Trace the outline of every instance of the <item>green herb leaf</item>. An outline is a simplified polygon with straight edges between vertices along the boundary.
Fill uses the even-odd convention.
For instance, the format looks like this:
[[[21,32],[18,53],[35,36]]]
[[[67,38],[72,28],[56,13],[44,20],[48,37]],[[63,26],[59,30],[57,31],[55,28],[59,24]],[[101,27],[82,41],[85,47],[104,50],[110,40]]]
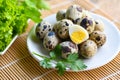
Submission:
[[[72,53],[74,54],[69,54],[68,58],[67,56],[67,61],[70,62],[74,61],[78,59],[78,54],[76,53]]]
[[[81,70],[86,68],[86,67],[82,60],[78,59],[78,54],[76,53],[72,53],[74,54],[70,54],[67,58],[66,63],[70,69],[74,70],[75,71]]]
[[[64,72],[66,69],[66,67],[62,61],[59,61],[56,65],[57,70],[58,68],[58,72],[60,75],[64,74]]]
[[[18,35],[22,34],[25,30],[27,26],[27,22],[29,18],[30,19],[34,21],[35,22],[39,22],[43,19],[41,19],[41,14],[40,10],[44,9],[48,9],[49,8],[47,3],[43,0],[0,0],[0,52],[4,50],[9,44],[13,38],[14,36],[18,34]]]
[[[53,50],[57,57],[60,57],[61,55],[61,46],[59,45],[57,45],[54,50]]]
[[[34,8],[37,9],[35,1],[37,0],[25,0],[26,5],[30,7],[30,8]],[[40,0],[38,0],[38,1],[39,1]]]
[[[83,70],[83,69],[87,68],[87,67],[82,60],[78,59],[77,61],[76,59],[76,64],[79,68],[79,70]]]
[[[83,61],[79,59],[77,60],[73,63],[71,63],[71,69],[75,71],[82,70],[86,68],[87,67],[83,62]]]
[[[48,58],[48,57],[40,55],[40,54],[33,52],[31,53],[35,55],[36,55],[44,59]]]
[[[56,55],[54,51],[51,51],[50,53],[50,57],[53,59],[57,58],[56,57]]]
[[[44,59],[39,62],[42,67],[43,65],[43,68],[51,68],[52,67],[51,64],[50,64],[52,59],[41,55],[34,52],[31,53],[35,55],[36,55]]]
[[[36,0],[37,2],[36,6],[41,9],[50,9],[50,7],[48,3],[47,3],[43,0]]]
[[[30,9],[29,7],[25,9],[26,16],[36,22],[40,22],[41,21],[40,16],[41,16],[40,12],[36,9],[31,7]],[[33,13],[34,11],[34,15]],[[32,15],[32,16],[31,17],[31,15]]]
[[[61,46],[59,45],[57,45],[54,50],[50,52],[50,57],[48,58],[35,53],[34,54],[39,56],[43,58],[43,59],[40,63],[40,65],[44,67],[45,68],[51,68],[51,64],[50,63],[55,60],[56,60],[57,64],[56,62],[56,67],[58,71],[58,72],[60,75],[64,74],[64,73],[66,69],[66,68],[70,68],[72,70],[76,71],[85,69],[87,67],[82,60],[79,59],[79,57],[78,53],[72,53],[69,55],[68,55],[67,59],[63,59],[62,57],[62,59],[58,57],[61,57]]]
[[[51,68],[52,67],[50,63],[51,60],[49,58],[45,58],[45,59],[40,61],[40,65],[44,67],[42,68]]]

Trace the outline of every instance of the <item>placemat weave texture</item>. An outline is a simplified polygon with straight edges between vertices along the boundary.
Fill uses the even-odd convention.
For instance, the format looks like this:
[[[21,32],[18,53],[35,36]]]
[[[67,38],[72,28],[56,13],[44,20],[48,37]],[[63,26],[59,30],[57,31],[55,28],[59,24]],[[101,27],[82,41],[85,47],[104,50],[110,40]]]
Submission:
[[[59,75],[58,74],[56,70],[50,69],[45,69],[38,65],[40,64],[30,55],[28,50],[27,47],[26,38],[27,40],[27,35],[31,28],[32,28],[34,24],[31,20],[30,22],[27,29],[25,33],[19,36],[16,40],[4,55],[0,56],[0,80],[36,80],[88,80],[97,79],[95,80],[102,79],[100,80],[109,79],[116,80],[120,79],[120,51],[119,53],[112,61],[105,65],[99,68],[88,71],[76,72],[65,72],[65,74],[61,76]],[[107,18],[116,24],[120,31],[120,22],[118,22],[118,20],[113,17],[105,12],[104,10],[101,10],[101,7],[96,6],[88,0],[47,0],[47,1],[50,5],[51,6],[51,10],[42,11],[42,18],[46,17],[57,12],[57,11],[61,9],[65,9],[69,6],[73,4],[77,4],[82,6],[84,8],[90,11],[101,15]],[[119,12],[120,14],[120,11]]]

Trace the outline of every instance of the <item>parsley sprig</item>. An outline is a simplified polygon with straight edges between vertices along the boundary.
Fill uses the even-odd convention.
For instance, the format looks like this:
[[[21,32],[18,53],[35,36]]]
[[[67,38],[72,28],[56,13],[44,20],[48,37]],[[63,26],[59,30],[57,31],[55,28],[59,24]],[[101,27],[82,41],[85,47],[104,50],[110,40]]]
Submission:
[[[55,61],[56,61],[55,64],[56,64],[55,68],[57,69],[59,74],[61,75],[64,74],[65,70],[70,69],[74,71],[82,70],[86,68],[87,67],[81,59],[79,59],[79,57],[77,53],[72,54],[68,55],[69,56],[65,59],[61,58],[61,46],[59,45],[57,45],[54,50],[49,53],[50,57],[40,56],[42,55],[33,52],[33,54],[37,55],[38,56],[43,58],[44,59],[40,61],[40,65],[44,67],[42,68],[52,68],[52,64],[51,63]]]

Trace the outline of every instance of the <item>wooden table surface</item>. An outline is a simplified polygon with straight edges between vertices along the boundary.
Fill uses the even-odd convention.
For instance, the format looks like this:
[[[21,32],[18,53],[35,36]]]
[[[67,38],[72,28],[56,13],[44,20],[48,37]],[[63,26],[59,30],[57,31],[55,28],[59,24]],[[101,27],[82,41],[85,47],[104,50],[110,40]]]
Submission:
[[[90,2],[92,2],[95,6],[100,8],[102,10],[107,14],[114,18],[116,22],[117,21],[120,21],[120,0],[90,0]]]

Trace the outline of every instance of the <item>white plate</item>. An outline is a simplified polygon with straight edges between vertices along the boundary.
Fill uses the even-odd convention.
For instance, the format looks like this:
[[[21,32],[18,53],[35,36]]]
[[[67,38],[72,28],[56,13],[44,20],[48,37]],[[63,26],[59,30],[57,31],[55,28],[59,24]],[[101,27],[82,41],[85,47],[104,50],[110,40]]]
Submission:
[[[99,19],[103,21],[105,25],[105,31],[104,31],[107,37],[107,41],[106,42],[102,47],[98,49],[97,53],[92,58],[88,59],[84,59],[84,63],[88,66],[87,67],[85,70],[89,70],[97,68],[106,64],[111,61],[111,60],[115,58],[115,56],[119,53],[120,49],[120,33],[116,26],[111,22],[107,19],[99,15],[92,13],[90,13],[94,19]],[[48,56],[48,52],[43,48],[42,43],[43,42],[41,42],[36,38],[34,30],[36,28],[34,27],[30,32],[27,39],[27,43],[28,49],[31,55],[38,61],[42,60],[43,59],[33,54],[32,53],[32,52],[39,53],[40,53],[41,55]],[[52,14],[54,15],[51,15],[45,18],[44,20],[45,20],[53,24],[56,22],[56,14]],[[53,69],[55,65],[53,62]],[[68,71],[70,71],[69,69]]]

